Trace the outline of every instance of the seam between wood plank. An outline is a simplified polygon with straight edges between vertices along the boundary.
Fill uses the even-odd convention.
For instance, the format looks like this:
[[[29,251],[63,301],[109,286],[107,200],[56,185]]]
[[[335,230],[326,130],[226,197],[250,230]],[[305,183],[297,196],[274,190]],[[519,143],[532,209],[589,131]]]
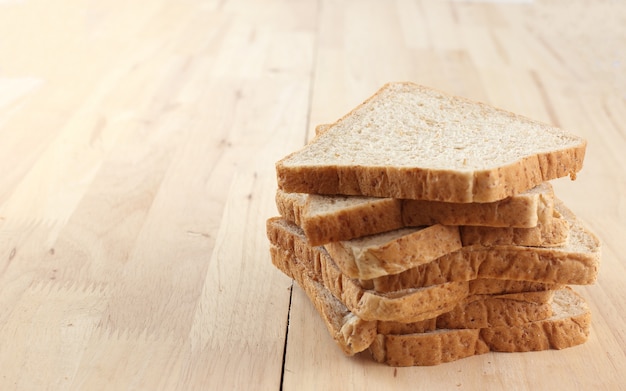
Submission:
[[[292,305],[293,292],[294,280],[292,280],[291,285],[289,289],[289,300],[285,333],[283,351],[281,370],[280,385],[280,391],[284,390],[283,389],[284,379],[286,360],[288,340],[289,330],[290,324],[290,320]]]

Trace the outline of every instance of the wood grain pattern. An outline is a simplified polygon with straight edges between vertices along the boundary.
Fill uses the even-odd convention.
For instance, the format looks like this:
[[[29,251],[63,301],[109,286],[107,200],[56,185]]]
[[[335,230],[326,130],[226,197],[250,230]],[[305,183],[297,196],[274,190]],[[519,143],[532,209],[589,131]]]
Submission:
[[[357,0],[231,0],[147,1],[24,0],[0,2],[0,369],[0,390],[50,390],[359,389],[623,389],[622,373],[626,368],[626,296],[623,283],[626,228],[626,68],[626,5],[621,2],[509,1]],[[270,264],[264,219],[276,214],[274,162],[312,137],[314,126],[336,120],[388,81],[409,80],[496,105],[570,130],[590,140],[585,165],[576,181],[554,180],[555,191],[603,240],[603,259],[597,284],[577,289],[587,298],[594,314],[589,342],[569,350],[518,354],[489,354],[431,368],[391,368],[373,363],[365,354],[347,359],[335,345],[303,292]]]

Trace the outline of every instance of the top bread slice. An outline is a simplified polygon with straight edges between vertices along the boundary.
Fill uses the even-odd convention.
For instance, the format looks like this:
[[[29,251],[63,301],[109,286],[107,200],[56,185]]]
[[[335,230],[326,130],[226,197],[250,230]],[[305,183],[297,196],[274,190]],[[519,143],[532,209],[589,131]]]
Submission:
[[[532,188],[545,181],[569,175],[573,178],[582,168],[586,147],[584,139],[554,127],[480,103],[449,95],[411,83],[388,83],[371,97],[316,137],[302,149],[291,154],[276,163],[278,187],[287,192],[357,195],[464,203],[497,201]]]

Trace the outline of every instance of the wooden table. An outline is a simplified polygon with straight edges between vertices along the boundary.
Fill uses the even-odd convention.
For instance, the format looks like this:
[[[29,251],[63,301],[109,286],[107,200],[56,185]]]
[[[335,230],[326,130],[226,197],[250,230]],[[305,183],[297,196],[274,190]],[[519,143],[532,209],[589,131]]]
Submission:
[[[513,1],[489,2],[440,1],[220,0],[89,1],[0,0],[0,390],[269,390],[492,389],[571,390],[626,389],[626,272],[623,261],[626,245],[626,2]],[[271,265],[264,220],[276,214],[274,162],[304,144],[317,124],[333,122],[386,82],[409,80],[478,100],[571,130],[589,140],[585,166],[576,181],[553,181],[557,194],[603,241],[602,265],[596,285],[576,288],[588,300],[593,314],[592,332],[586,344],[566,350],[516,354],[488,354],[434,367],[396,369],[374,363],[365,354],[347,359],[336,346],[300,288]]]

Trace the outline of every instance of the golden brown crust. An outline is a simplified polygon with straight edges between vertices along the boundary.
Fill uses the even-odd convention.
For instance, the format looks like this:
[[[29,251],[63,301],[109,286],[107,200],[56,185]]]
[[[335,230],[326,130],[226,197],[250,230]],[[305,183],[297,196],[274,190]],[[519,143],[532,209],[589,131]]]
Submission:
[[[474,329],[438,329],[421,333],[403,334],[378,334],[370,347],[370,352],[376,361],[392,366],[421,366],[436,365],[491,351],[500,352],[523,352],[553,349],[564,349],[584,343],[588,337],[590,329],[591,314],[587,305],[582,298],[570,289],[562,289],[558,293],[570,302],[568,306],[561,307],[558,300],[553,301],[553,315],[546,319],[511,326],[505,325]]]
[[[438,330],[427,333],[401,335],[389,334],[391,335],[378,334],[369,349],[374,360],[395,367],[420,366],[433,366],[488,352],[489,348],[479,337],[481,329],[461,329],[463,330],[444,331]]]
[[[562,284],[585,285],[594,283],[597,278],[599,263],[599,254],[559,253],[542,249],[522,251],[511,249],[492,250],[487,248],[472,250],[466,249],[444,256],[433,262],[416,267],[394,275],[381,276],[371,280],[361,281],[362,286],[381,292],[392,291],[409,287],[427,286],[452,281],[468,281],[480,278],[531,281],[555,284]]]
[[[533,302],[531,298],[526,298],[522,295],[516,299],[511,297],[506,297],[491,295],[483,295],[467,301],[464,305],[460,305],[448,312],[437,317],[437,328],[442,329],[481,328],[504,327],[545,319],[551,316],[552,310],[549,300],[544,302]],[[550,290],[548,296],[553,296]]]
[[[403,227],[401,212],[401,200],[388,198],[384,199],[374,199],[370,202],[344,209],[336,210],[331,213],[311,213],[311,203],[320,202],[323,196],[298,193],[286,193],[278,190],[275,197],[277,209],[282,217],[302,228],[310,244],[315,246],[337,241],[348,240],[382,232],[398,229]],[[336,197],[327,197],[326,203],[331,205],[337,203]]]
[[[519,294],[485,295],[473,295],[469,296],[451,310],[436,317],[422,321],[409,323],[386,321],[379,321],[377,327],[377,334],[404,334],[421,333],[441,329],[481,328],[519,325],[532,321],[547,319],[552,315],[552,309],[551,300],[555,291],[546,291],[544,292],[526,292]]]

